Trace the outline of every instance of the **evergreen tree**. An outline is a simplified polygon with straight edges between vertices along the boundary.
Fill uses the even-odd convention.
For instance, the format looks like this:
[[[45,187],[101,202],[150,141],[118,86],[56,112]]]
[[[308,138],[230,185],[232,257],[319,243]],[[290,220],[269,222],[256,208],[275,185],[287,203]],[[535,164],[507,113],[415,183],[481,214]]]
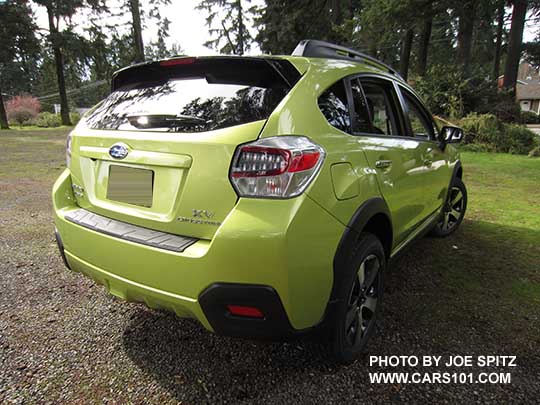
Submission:
[[[20,2],[10,2],[8,3],[0,3],[0,54],[0,129],[8,129],[9,127],[4,106],[3,93],[13,95],[22,91],[30,91],[30,86],[34,78],[39,48],[39,44],[35,34],[36,27],[33,21],[31,11],[27,4]]]
[[[253,9],[246,8],[250,0],[203,0],[198,3],[197,9],[207,12],[206,23],[209,28],[209,32],[212,38],[203,45],[218,50],[220,53],[242,55],[250,49],[252,38],[247,27],[251,21]],[[217,19],[221,22],[216,25]]]

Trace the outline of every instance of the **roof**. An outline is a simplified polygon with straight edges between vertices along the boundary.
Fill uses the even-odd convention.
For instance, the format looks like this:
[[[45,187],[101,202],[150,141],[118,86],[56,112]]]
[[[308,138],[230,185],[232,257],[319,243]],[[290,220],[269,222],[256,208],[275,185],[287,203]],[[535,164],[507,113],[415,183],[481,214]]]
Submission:
[[[525,80],[521,80],[517,83],[516,90],[516,99],[519,100],[536,99],[540,99],[540,80],[536,78],[534,79]]]

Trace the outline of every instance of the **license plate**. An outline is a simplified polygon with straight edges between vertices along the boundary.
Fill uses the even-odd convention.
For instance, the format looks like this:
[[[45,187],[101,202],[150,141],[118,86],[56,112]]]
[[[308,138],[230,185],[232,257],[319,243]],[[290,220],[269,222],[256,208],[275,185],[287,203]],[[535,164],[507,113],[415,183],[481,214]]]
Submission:
[[[114,165],[109,166],[109,172],[107,192],[107,199],[130,204],[146,207],[152,207],[154,172],[150,170]]]

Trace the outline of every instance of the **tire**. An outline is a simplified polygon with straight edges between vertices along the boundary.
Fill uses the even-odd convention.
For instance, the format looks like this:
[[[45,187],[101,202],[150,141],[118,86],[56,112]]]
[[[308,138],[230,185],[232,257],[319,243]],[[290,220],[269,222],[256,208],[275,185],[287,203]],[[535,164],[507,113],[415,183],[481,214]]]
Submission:
[[[374,331],[377,316],[380,309],[383,290],[383,279],[386,266],[386,259],[383,247],[378,238],[369,233],[361,233],[359,242],[351,253],[347,261],[342,280],[338,280],[337,295],[338,301],[329,333],[328,349],[332,358],[339,363],[350,364],[360,355]]]
[[[446,201],[441,216],[439,220],[432,230],[431,234],[438,237],[445,237],[456,231],[464,218],[467,206],[467,191],[465,186],[461,179],[456,177],[453,181]]]

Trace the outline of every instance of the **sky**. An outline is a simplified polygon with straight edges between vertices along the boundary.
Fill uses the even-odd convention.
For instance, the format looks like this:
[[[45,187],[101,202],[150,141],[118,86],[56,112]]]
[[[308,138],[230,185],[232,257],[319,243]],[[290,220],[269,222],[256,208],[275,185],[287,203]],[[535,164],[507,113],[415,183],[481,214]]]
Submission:
[[[205,19],[206,15],[205,11],[195,10],[199,0],[171,0],[171,4],[161,8],[161,15],[168,18],[171,22],[169,29],[170,36],[167,41],[168,46],[176,42],[182,47],[186,54],[196,56],[217,54],[217,52],[202,45],[210,39]],[[157,33],[157,25],[151,21],[153,24],[145,28],[143,34],[143,40],[146,44],[156,39]],[[35,12],[37,22],[40,27],[46,28],[48,23],[46,12],[44,7],[36,7]],[[79,25],[77,32],[82,33],[86,16],[76,16],[73,21]],[[252,0],[248,5],[260,5],[264,3],[263,0]],[[148,9],[149,0],[141,0],[141,8]],[[260,53],[259,48],[255,45],[249,53],[254,54]],[[113,5],[119,1],[110,0],[106,2]],[[107,20],[110,24],[111,19]],[[216,21],[217,25],[221,22]]]
[[[163,7],[161,14],[171,20],[170,31],[170,37],[167,41],[169,46],[176,41],[184,50],[186,54],[196,56],[217,54],[214,50],[207,48],[203,45],[209,38],[208,28],[205,21],[205,12],[196,10],[196,5],[200,2],[197,0],[171,0],[171,4]],[[527,21],[524,37],[524,42],[533,40],[538,30],[537,24],[538,20]],[[146,27],[143,33],[143,39],[145,43],[155,40],[157,33],[157,27],[154,23],[153,25]],[[37,19],[39,25],[43,27],[47,27],[47,19],[44,7],[39,7],[35,10]],[[80,34],[82,33],[86,16],[78,16],[73,21],[79,25]],[[261,52],[255,44],[248,53],[253,55]],[[262,0],[252,0],[249,5],[260,5],[265,2]],[[141,0],[142,8],[148,8],[149,0]],[[107,3],[113,4],[118,2],[118,0],[108,0]],[[254,34],[253,29],[250,30]]]

